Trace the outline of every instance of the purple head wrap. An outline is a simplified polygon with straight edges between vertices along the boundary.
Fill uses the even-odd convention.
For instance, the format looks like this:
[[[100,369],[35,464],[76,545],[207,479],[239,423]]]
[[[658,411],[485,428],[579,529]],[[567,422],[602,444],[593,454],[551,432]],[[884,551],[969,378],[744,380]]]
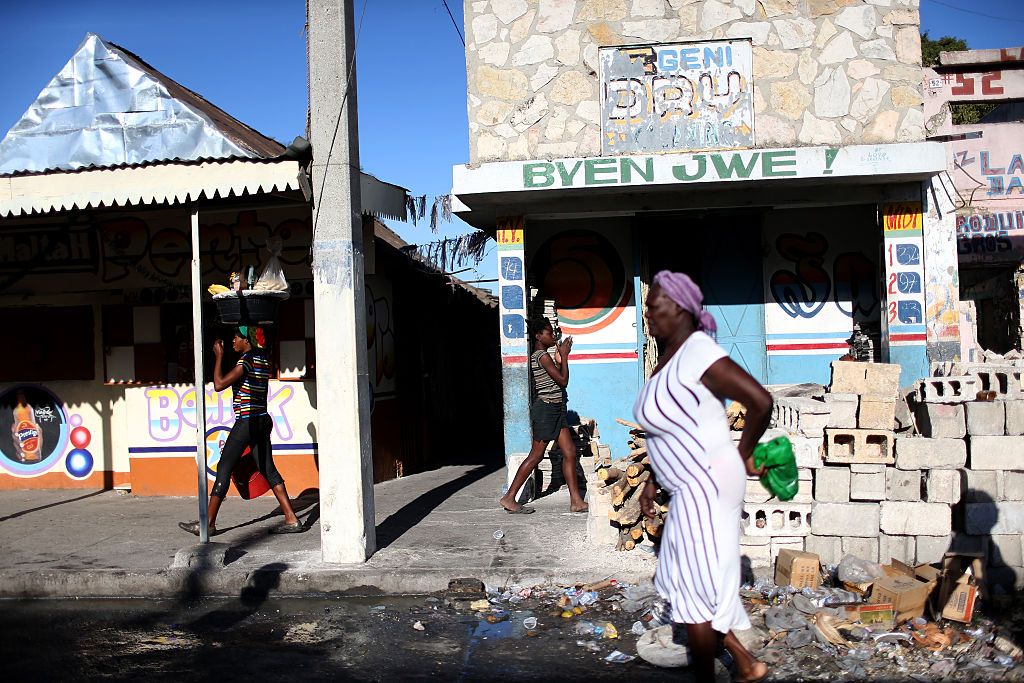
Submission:
[[[699,329],[704,330],[713,335],[717,332],[717,324],[712,314],[702,308],[703,294],[700,288],[694,283],[690,277],[683,273],[662,270],[655,275],[653,283],[660,286],[665,294],[683,309],[691,313],[696,317]]]

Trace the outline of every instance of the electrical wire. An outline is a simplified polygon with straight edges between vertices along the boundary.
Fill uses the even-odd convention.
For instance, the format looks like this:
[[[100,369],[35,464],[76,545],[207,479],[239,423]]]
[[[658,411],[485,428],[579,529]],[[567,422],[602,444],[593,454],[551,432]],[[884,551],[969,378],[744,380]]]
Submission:
[[[447,11],[464,47],[465,47],[465,40],[461,30],[458,25],[448,5],[446,0],[442,0],[443,5]]]
[[[364,0],[359,22],[354,38],[352,56],[346,70],[346,87],[339,108],[335,128],[332,135],[331,144],[324,163],[320,189],[315,206],[314,223],[312,229],[312,237],[310,248],[311,255],[316,239],[317,225],[320,213],[319,209],[326,183],[326,179],[340,124],[349,93],[352,87],[352,77],[355,64],[359,38],[361,34],[368,0]],[[351,162],[347,165],[352,166]]]
[[[989,14],[959,7],[941,0],[926,0],[929,2],[961,12],[995,20],[1012,22],[1017,23],[1024,23],[1024,19],[1018,19],[994,15]]]

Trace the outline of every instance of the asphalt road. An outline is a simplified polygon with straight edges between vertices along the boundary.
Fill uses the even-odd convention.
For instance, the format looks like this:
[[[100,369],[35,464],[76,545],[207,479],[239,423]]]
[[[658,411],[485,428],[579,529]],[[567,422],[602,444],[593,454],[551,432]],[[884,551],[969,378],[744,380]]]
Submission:
[[[0,602],[0,653],[4,681],[75,680],[214,680],[352,680],[369,681],[434,679],[468,681],[483,680],[690,680],[682,671],[657,669],[639,659],[626,663],[607,663],[603,658],[617,648],[634,655],[636,637],[629,632],[631,620],[620,614],[614,621],[623,635],[619,640],[583,640],[592,646],[577,645],[576,620],[563,620],[548,613],[536,613],[540,623],[533,635],[527,635],[521,622],[533,613],[525,609],[510,613],[508,620],[492,624],[474,613],[458,612],[432,597],[267,599],[255,592],[232,600],[203,600],[192,604],[149,600],[49,600]]]

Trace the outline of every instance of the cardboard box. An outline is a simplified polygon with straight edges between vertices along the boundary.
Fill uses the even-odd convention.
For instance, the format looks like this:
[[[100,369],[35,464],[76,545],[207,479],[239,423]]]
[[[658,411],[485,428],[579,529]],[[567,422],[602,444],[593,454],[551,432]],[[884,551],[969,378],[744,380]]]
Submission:
[[[883,630],[892,630],[895,626],[896,613],[894,607],[891,603],[878,603],[870,604],[860,605],[857,611],[857,618],[862,624],[876,627]]]
[[[818,588],[821,582],[820,559],[817,554],[789,549],[780,549],[777,559],[774,582],[780,586],[790,585],[797,588]]]
[[[937,570],[942,578],[933,609],[933,614],[940,614],[943,618],[968,624],[971,620],[980,585],[984,583],[984,555],[965,553],[945,553],[941,572]]]
[[[886,575],[878,579],[874,583],[868,604],[892,603],[896,623],[901,623],[916,617],[923,616],[929,597],[937,585],[935,570],[927,565],[912,567],[894,559],[889,565],[884,565],[883,570]]]

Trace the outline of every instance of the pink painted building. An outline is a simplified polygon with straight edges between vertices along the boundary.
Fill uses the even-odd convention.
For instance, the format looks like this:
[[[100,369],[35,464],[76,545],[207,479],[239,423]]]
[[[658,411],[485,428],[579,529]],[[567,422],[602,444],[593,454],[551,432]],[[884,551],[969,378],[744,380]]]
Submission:
[[[965,360],[977,355],[977,346],[1002,353],[1020,347],[1024,332],[1021,300],[1024,292],[1024,126],[1024,47],[942,53],[939,66],[924,69],[924,106],[928,139],[944,142],[947,150],[948,172],[955,195],[961,302],[962,356]],[[964,125],[962,117],[980,106],[983,114],[978,123]]]

